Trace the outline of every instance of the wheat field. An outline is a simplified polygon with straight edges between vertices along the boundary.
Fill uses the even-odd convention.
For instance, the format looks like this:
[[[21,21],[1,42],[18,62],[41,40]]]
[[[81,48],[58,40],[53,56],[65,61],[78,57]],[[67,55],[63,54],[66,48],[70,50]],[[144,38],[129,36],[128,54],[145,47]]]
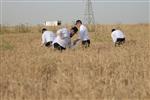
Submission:
[[[0,37],[1,42],[0,45],[0,100],[150,100],[150,28],[149,24],[124,25],[95,25],[95,32],[90,32],[91,44],[90,48],[84,49],[79,45],[77,48],[67,50],[61,53],[50,48],[40,47],[40,42],[41,34],[39,31],[41,27],[36,28],[32,28],[26,32],[24,31],[14,31],[17,30],[12,28],[10,29],[1,30]],[[110,36],[112,28],[116,27],[124,32],[126,36],[126,43],[122,46],[118,47],[114,47]]]

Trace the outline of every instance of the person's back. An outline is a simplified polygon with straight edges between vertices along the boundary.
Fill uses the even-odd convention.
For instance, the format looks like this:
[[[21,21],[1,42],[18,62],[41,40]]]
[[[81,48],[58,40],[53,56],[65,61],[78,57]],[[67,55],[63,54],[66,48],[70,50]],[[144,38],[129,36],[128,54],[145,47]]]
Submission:
[[[65,28],[59,29],[57,32],[57,36],[54,41],[53,44],[54,48],[63,51],[61,50],[65,50],[68,46],[69,49],[71,46],[71,37],[75,36],[73,35],[79,30],[75,27],[72,27],[70,31],[69,31]]]
[[[53,42],[56,36],[52,31],[45,31],[42,36],[45,40],[45,42]]]
[[[46,31],[48,30],[44,28],[42,31],[42,45],[45,45],[47,47],[51,46],[53,41],[54,41],[55,37],[56,37],[54,33],[51,31]]]
[[[119,45],[125,42],[125,37],[124,33],[120,30],[112,29],[112,34],[111,35],[112,39],[116,46],[117,43]]]
[[[67,29],[65,28],[61,28],[63,29],[59,29],[57,32],[57,36],[54,41],[53,43],[54,47],[56,46],[60,46],[61,49],[65,49],[69,44],[71,40],[70,39],[70,35]]]
[[[86,41],[89,40],[88,32],[86,27],[83,25],[81,25],[80,28],[79,34],[80,38],[82,41]]]
[[[119,30],[117,30],[111,33],[114,34],[116,38],[124,38],[125,37],[123,32]]]

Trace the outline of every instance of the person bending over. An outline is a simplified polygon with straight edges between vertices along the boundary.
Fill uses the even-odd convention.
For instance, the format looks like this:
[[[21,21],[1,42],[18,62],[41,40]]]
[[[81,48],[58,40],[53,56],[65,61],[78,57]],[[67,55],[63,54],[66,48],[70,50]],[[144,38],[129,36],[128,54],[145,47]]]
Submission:
[[[47,31],[46,27],[45,29],[44,27],[42,30],[42,41],[41,46],[51,47],[52,46],[52,42],[53,42],[56,36],[55,35],[52,31]]]
[[[58,30],[57,32],[57,36],[53,42],[53,44],[54,48],[61,51],[67,49],[65,48],[70,48],[71,46],[71,38],[76,34],[78,30],[77,27],[72,27],[68,32],[67,28],[63,28]]]
[[[124,33],[120,30],[112,29],[112,31],[111,36],[113,41],[115,45],[115,46],[119,45],[123,45],[121,44],[125,43],[125,37]]]

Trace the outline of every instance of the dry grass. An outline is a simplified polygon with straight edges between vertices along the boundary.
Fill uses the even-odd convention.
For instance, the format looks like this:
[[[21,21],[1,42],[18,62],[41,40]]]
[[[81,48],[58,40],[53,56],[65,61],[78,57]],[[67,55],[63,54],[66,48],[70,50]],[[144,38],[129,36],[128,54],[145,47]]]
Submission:
[[[114,26],[123,30],[126,34],[127,40],[126,44],[120,47],[114,47],[111,40],[110,35],[110,29],[115,25],[96,25],[96,33],[90,33],[92,43],[90,48],[84,50],[79,47],[73,50],[68,50],[62,53],[49,49],[40,47],[40,39],[41,35],[39,32],[23,33],[17,34],[9,32],[11,34],[5,34],[7,33],[0,34],[0,41],[1,39],[0,50],[0,96],[1,100],[149,100],[150,98],[150,34],[150,30],[149,25],[140,24],[142,25],[118,25]]]

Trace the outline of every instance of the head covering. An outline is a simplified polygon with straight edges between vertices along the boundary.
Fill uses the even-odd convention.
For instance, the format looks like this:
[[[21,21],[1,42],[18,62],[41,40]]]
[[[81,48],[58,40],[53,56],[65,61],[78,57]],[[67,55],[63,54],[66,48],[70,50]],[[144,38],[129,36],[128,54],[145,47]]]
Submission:
[[[70,29],[74,31],[74,33],[76,33],[78,32],[78,28],[75,26]]]
[[[112,32],[116,30],[117,29],[112,29]]]
[[[43,33],[48,30],[45,28],[43,28],[42,30],[42,34]]]
[[[76,23],[77,26],[77,22],[78,23],[82,24],[82,21],[81,20],[77,20]]]

